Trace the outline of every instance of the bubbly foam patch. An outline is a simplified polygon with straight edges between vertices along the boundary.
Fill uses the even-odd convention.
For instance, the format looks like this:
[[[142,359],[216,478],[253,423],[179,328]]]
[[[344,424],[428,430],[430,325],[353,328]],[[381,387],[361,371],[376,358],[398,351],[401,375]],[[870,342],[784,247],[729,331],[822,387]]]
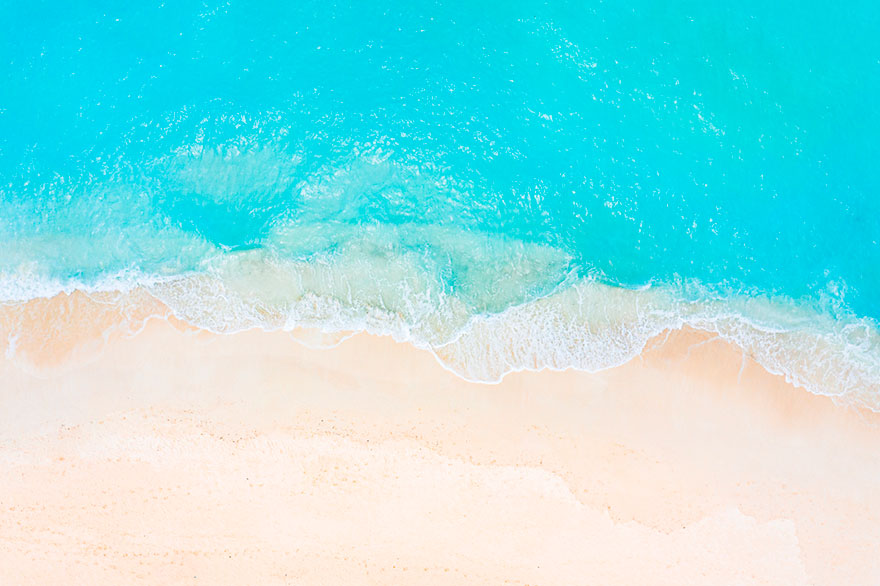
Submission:
[[[545,249],[516,243],[495,258],[508,258],[507,264],[487,271],[489,287],[499,272],[525,275],[514,296],[503,291],[503,281],[495,286],[501,298],[526,297],[526,301],[490,311],[492,290],[484,297],[438,278],[436,260],[413,248],[386,247],[368,235],[359,241],[350,239],[334,253],[293,260],[257,250],[224,255],[203,272],[172,278],[143,279],[136,291],[158,301],[176,317],[202,329],[224,334],[255,328],[289,331],[301,342],[320,347],[334,346],[350,332],[362,331],[391,337],[431,351],[446,368],[471,381],[496,382],[512,371],[573,368],[593,372],[621,365],[641,353],[650,339],[667,330],[685,327],[711,332],[741,348],[765,368],[814,393],[832,396],[843,402],[880,410],[880,333],[872,321],[835,317],[787,300],[734,296],[726,299],[694,300],[672,286],[657,286],[636,290],[610,286],[593,279],[572,277],[558,284],[531,275],[546,275],[545,268],[560,261]],[[28,324],[20,321],[3,324],[8,340],[7,353],[13,352]],[[107,304],[116,303],[105,294]]]
[[[709,301],[685,301],[671,288],[658,286],[637,290],[609,286],[590,279],[570,279],[551,293],[496,312],[473,313],[469,305],[424,275],[416,263],[354,254],[350,258],[325,259],[316,262],[268,263],[254,256],[244,266],[226,267],[212,274],[158,283],[149,289],[183,320],[216,332],[232,332],[256,327],[291,331],[305,326],[324,333],[358,331],[390,336],[432,351],[441,363],[460,376],[477,382],[496,382],[512,371],[574,368],[593,372],[624,364],[642,352],[649,340],[667,330],[689,327],[714,333],[739,347],[768,370],[809,391],[880,410],[880,333],[868,320],[840,320],[805,307],[768,299],[743,298]],[[237,276],[231,279],[224,271],[235,270]]]

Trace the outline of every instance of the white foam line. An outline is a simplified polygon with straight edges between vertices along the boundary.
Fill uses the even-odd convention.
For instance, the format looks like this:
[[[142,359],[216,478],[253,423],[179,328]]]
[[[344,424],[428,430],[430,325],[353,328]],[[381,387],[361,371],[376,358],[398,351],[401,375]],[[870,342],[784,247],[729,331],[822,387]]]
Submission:
[[[485,384],[499,384],[509,373],[578,370],[595,372],[619,366],[643,354],[648,342],[665,331],[667,341],[671,332],[687,326],[716,334],[687,350],[721,338],[741,348],[744,358],[737,377],[740,381],[749,355],[769,372],[815,394],[846,399],[880,412],[880,357],[860,346],[852,346],[839,332],[784,328],[766,321],[757,322],[731,308],[742,299],[704,304],[679,301],[657,287],[626,291],[590,281],[575,282],[568,277],[549,294],[494,314],[472,315],[457,328],[444,334],[440,342],[426,338],[423,325],[408,323],[401,316],[368,308],[343,307],[337,299],[328,305],[320,298],[308,299],[318,313],[312,319],[297,305],[276,327],[259,321],[259,311],[251,311],[236,325],[239,316],[223,314],[222,327],[194,320],[180,300],[157,293],[157,288],[171,285],[186,289],[189,280],[199,274],[163,277],[125,272],[84,288],[81,283],[38,283],[30,289],[43,298],[79,290],[100,303],[113,304],[112,300],[94,299],[93,293],[115,291],[123,294],[141,286],[169,308],[168,314],[148,316],[130,335],[137,335],[150,320],[174,317],[211,333],[224,334],[250,329],[291,331],[299,327],[314,328],[326,334],[349,332],[328,347],[334,347],[358,331],[388,337],[429,351],[444,369],[465,380]],[[776,336],[801,336],[804,341],[832,353],[830,361],[827,356],[807,356],[806,362],[823,359],[839,369],[833,376],[826,373],[798,371],[799,365],[782,361],[798,348],[768,347]],[[552,304],[567,293],[578,294],[579,311],[574,314],[580,316],[586,302],[593,311],[597,300],[606,302],[598,306],[606,330],[589,322],[589,314],[579,327]],[[450,359],[454,354],[442,350],[463,348],[465,358],[478,358],[480,354],[467,352],[467,344],[495,344],[483,351],[479,373]],[[629,294],[634,295],[635,316],[626,315],[627,305],[616,309],[635,321],[615,321],[610,304]],[[856,330],[873,336],[877,326],[868,320],[858,320]],[[222,313],[246,302],[220,296],[226,306],[217,306]],[[18,333],[10,331],[6,354],[15,353]],[[519,339],[535,332],[559,336],[551,340]],[[548,326],[536,325],[529,312],[542,311]],[[645,302],[640,296],[653,291],[660,295]],[[588,354],[593,347],[606,349],[601,356]],[[837,322],[840,329],[848,332],[853,324]],[[525,346],[515,349],[506,335]],[[337,310],[330,318],[322,317],[330,307]],[[622,329],[630,334],[622,339],[614,336]],[[571,290],[576,287],[599,287],[579,292]],[[588,347],[577,348],[577,339],[583,339]],[[818,386],[826,378],[832,381],[832,385]],[[308,342],[291,337],[295,342],[310,346]],[[564,338],[579,331],[579,338]],[[669,307],[656,306],[658,299]],[[17,291],[23,290],[19,281]]]

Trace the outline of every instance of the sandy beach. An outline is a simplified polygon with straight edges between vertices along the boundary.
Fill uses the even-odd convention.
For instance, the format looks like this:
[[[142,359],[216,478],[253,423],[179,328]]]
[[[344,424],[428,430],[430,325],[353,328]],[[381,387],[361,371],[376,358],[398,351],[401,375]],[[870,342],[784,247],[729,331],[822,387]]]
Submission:
[[[877,584],[880,580],[880,418],[791,386],[718,338],[691,330],[670,332],[654,340],[640,357],[623,366],[594,374],[570,371],[513,373],[496,385],[468,383],[442,367],[428,351],[367,334],[334,337],[307,331],[218,335],[197,331],[137,297],[123,309],[75,294],[2,310],[3,340],[15,326],[32,334],[16,338],[0,363],[0,584],[21,584],[714,584]]]

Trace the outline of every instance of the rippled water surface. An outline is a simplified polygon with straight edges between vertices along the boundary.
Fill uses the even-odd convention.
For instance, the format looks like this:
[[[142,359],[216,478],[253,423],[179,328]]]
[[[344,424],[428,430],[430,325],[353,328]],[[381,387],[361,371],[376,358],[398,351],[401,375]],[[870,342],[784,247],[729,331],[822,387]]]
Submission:
[[[382,331],[443,351],[460,373],[488,381],[518,367],[602,368],[631,358],[651,334],[688,324],[718,332],[747,349],[768,367],[817,392],[880,398],[880,182],[877,171],[880,79],[880,9],[869,1],[837,6],[811,2],[667,3],[545,2],[203,2],[18,2],[5,7],[0,61],[0,296],[18,301],[63,290],[144,286],[184,317],[215,330],[304,325]]]

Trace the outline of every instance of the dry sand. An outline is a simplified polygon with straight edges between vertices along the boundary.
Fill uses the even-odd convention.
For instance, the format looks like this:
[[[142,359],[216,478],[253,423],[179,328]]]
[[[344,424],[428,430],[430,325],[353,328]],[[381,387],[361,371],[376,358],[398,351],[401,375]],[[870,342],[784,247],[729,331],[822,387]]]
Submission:
[[[328,350],[305,347],[284,333],[248,332],[223,336],[199,333],[172,319],[151,320],[136,334],[138,322],[157,308],[122,311],[135,326],[107,330],[122,313],[77,294],[3,311],[0,329],[26,325],[33,335],[17,338],[15,357],[0,361],[0,584],[339,584],[528,584],[537,585],[626,584],[880,584],[880,417],[835,405],[769,374],[728,344],[699,332],[682,330],[654,341],[641,357],[624,366],[595,374],[579,372],[517,372],[497,385],[469,384],[442,368],[428,352],[361,333]],[[315,333],[297,332],[300,337],[327,342]]]

